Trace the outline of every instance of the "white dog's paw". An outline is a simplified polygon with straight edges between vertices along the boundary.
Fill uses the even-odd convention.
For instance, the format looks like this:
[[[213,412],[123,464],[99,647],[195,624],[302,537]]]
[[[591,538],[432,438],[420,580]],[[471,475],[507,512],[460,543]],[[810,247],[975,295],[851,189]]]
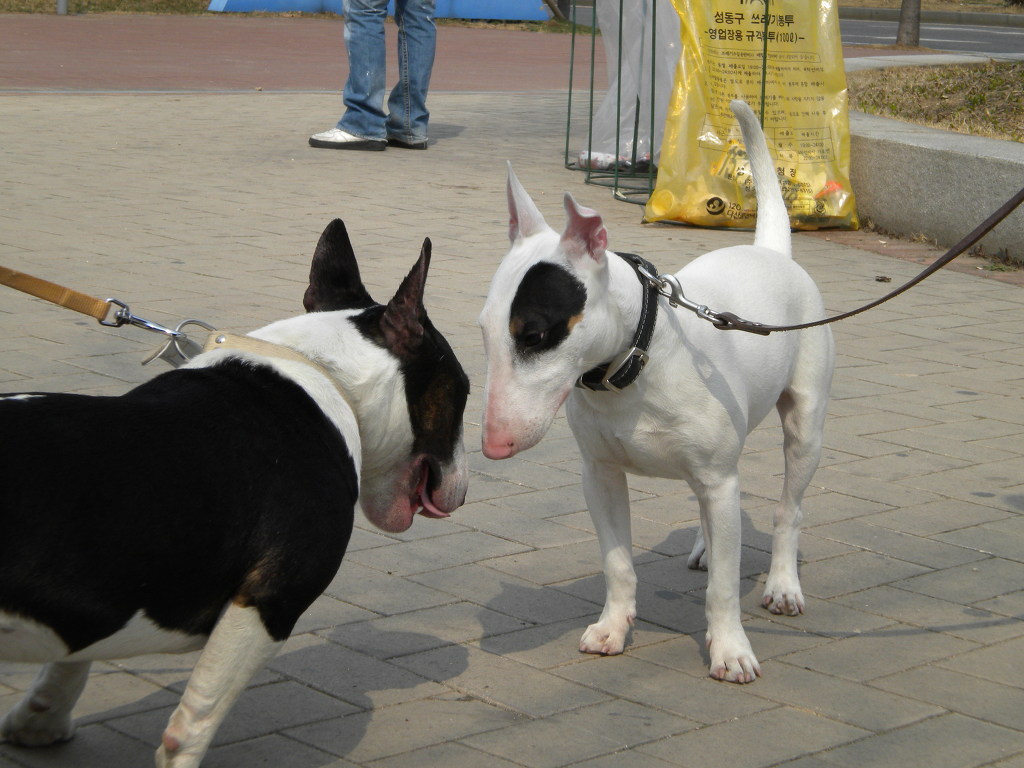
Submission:
[[[69,713],[57,711],[53,711],[51,702],[44,696],[37,694],[23,700],[0,721],[0,740],[26,747],[44,746],[69,740],[73,735],[75,730]]]
[[[783,579],[774,579],[769,576],[761,602],[762,606],[772,613],[778,615],[796,616],[804,613],[805,601],[798,581]]]
[[[579,647],[580,652],[605,655],[617,655],[623,652],[627,633],[635,618],[635,614],[628,614],[625,619],[620,621],[604,618],[588,627],[581,638]]]
[[[742,683],[751,683],[761,675],[760,666],[745,636],[741,631],[739,640],[726,640],[716,641],[709,636],[707,643],[711,657],[710,674],[712,678],[729,682]]]
[[[183,744],[184,734],[169,726],[163,735],[161,745],[156,753],[156,768],[198,768],[206,750],[199,750],[198,755],[194,748],[190,749]]]
[[[155,763],[156,768],[198,768],[200,763],[196,760],[194,756],[188,756],[176,753],[170,753],[163,745],[156,751]]]

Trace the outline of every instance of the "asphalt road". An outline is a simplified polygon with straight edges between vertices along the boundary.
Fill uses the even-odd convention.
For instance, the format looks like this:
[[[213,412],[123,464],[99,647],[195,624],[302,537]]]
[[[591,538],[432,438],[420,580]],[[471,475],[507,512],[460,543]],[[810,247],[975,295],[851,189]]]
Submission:
[[[987,54],[1024,58],[1024,27],[969,25],[960,25],[925,23],[921,25],[920,46],[948,52]],[[897,21],[873,21],[849,19],[840,19],[840,26],[843,46],[890,45],[895,44],[898,25]],[[581,24],[591,24],[591,9],[586,7],[577,8],[577,21]]]
[[[920,46],[950,52],[1006,55],[1024,57],[1024,28],[969,25],[958,25],[923,23],[920,32]],[[841,19],[840,27],[843,45],[887,45],[895,43],[898,25],[897,21],[869,21]]]

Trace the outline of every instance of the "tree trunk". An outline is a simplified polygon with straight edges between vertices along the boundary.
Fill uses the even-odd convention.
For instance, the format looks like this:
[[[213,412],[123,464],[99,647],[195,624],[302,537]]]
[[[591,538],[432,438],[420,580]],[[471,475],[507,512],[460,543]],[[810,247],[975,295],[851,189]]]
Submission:
[[[896,43],[903,46],[918,46],[920,38],[921,0],[902,0]]]

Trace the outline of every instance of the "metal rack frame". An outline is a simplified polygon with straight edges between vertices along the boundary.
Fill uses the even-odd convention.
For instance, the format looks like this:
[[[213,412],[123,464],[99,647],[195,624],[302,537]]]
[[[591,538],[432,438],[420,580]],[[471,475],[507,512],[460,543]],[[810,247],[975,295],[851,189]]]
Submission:
[[[585,183],[610,187],[616,199],[644,206],[653,192],[657,173],[653,142],[655,134],[654,107],[657,82],[653,42],[656,38],[657,26],[657,3],[651,3],[651,50],[646,51],[641,47],[641,59],[650,56],[651,80],[651,101],[649,135],[651,139],[651,159],[646,163],[638,163],[637,146],[640,124],[639,94],[637,100],[633,130],[632,154],[625,169],[616,161],[609,170],[581,167],[578,160],[569,153],[572,139],[573,94],[577,29],[577,10],[580,0],[572,0],[571,12],[572,30],[564,164],[567,169],[582,171],[586,174]],[[593,23],[590,29],[590,63],[587,114],[586,152],[588,157],[593,157],[593,139],[595,59],[596,40],[598,32],[597,10],[595,5]],[[619,0],[618,47],[616,87],[616,116],[615,145],[618,150],[622,137],[621,126],[622,104],[622,58],[623,12],[624,0]]]

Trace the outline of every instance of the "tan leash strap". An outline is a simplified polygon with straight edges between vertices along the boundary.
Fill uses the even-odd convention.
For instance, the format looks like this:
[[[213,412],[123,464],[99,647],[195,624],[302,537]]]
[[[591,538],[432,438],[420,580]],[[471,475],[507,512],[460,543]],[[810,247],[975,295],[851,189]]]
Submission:
[[[164,335],[165,342],[142,361],[143,365],[159,357],[175,368],[202,351],[199,344],[190,340],[182,329],[193,324],[209,331],[214,330],[213,326],[195,319],[183,320],[175,330],[133,315],[128,305],[115,298],[102,300],[51,282],[0,265],[0,284],[94,318],[102,325],[116,328],[127,324]],[[114,308],[111,320],[106,319]]]
[[[110,312],[110,303],[88,295],[30,275],[0,266],[0,284],[7,286],[36,297],[94,318],[102,322]]]

